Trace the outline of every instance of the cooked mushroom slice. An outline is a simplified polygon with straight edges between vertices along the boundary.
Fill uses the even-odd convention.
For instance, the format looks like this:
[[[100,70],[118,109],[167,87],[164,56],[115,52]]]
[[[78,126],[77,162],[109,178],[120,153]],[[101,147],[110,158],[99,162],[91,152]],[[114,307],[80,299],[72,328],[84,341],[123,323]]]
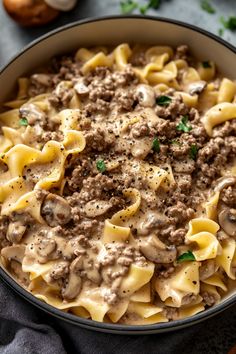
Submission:
[[[236,209],[235,209],[226,208],[221,211],[220,212],[218,216],[219,223],[222,228],[229,236],[236,237]]]
[[[71,217],[71,208],[66,200],[59,196],[54,194],[50,193],[45,199],[42,205],[41,212],[42,217],[46,220],[47,224],[52,227],[59,225],[63,225],[68,223],[70,221]]]
[[[83,257],[79,256],[71,263],[70,268],[70,272],[69,276],[68,281],[65,288],[62,289],[62,296],[67,300],[71,300],[75,298],[79,293],[81,289],[81,279],[79,273],[79,272],[82,267],[82,262],[83,264],[82,258]]]
[[[89,89],[87,85],[86,86],[83,80],[78,80],[75,85],[74,88],[78,95],[87,95],[89,93]]]
[[[50,273],[50,277],[54,280],[57,280],[66,277],[69,272],[68,262],[64,261],[60,261],[62,262],[57,263],[52,269]]]
[[[159,240],[154,236],[150,236],[147,240],[141,242],[140,249],[140,250],[147,259],[154,262],[155,263],[172,263],[176,258],[177,252],[175,247],[173,246],[169,246],[169,247],[165,245]]]
[[[217,268],[217,267],[214,260],[207,260],[203,262],[202,263],[200,269],[199,267],[199,272],[200,280],[202,281],[208,278],[214,274],[216,272]]]
[[[87,217],[92,218],[105,214],[112,206],[112,203],[108,202],[110,201],[98,200],[92,200],[87,203],[84,208],[84,211]]]
[[[168,218],[164,215],[160,213],[150,211],[145,218],[145,219],[140,222],[137,228],[137,231],[139,235],[145,235],[143,236],[150,234],[150,231],[155,228],[160,228],[168,222]]]
[[[4,248],[1,250],[1,254],[7,261],[14,260],[20,263],[22,263],[23,257],[24,259],[25,251],[25,246],[23,245],[15,245],[11,246],[8,246]]]
[[[37,85],[38,84],[42,85],[46,87],[49,87],[52,83],[52,76],[49,74],[45,74],[41,73],[39,74],[33,74],[31,77],[31,81]]]
[[[31,125],[35,124],[38,120],[38,122],[43,121],[41,122],[45,121],[46,117],[45,113],[42,110],[32,103],[28,104],[28,103],[24,105],[19,109],[20,117],[25,118],[27,119],[28,123]]]
[[[236,177],[232,176],[224,176],[220,178],[216,181],[215,190],[216,191],[222,191],[223,189],[233,185],[236,184]]]
[[[8,227],[7,234],[6,236],[9,241],[13,243],[17,243],[20,242],[27,228],[26,225],[21,225],[23,224],[19,221],[14,221],[16,222],[11,222]]]
[[[155,94],[153,89],[148,85],[143,84],[139,84],[136,89],[136,91],[135,93],[140,105],[146,107],[153,107],[155,103]]]
[[[47,238],[42,238],[36,245],[36,251],[38,255],[47,259],[50,254],[54,251],[56,247],[56,243],[55,240]]]
[[[201,80],[201,81],[194,82],[192,83],[188,86],[188,90],[190,95],[199,94],[204,90],[207,84],[205,81]]]

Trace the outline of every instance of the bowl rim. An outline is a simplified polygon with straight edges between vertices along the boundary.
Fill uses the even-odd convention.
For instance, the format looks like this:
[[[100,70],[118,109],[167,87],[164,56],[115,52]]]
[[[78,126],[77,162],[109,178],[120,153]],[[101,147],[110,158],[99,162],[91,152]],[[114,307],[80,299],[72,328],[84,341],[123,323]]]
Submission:
[[[90,319],[86,319],[61,310],[40,300],[24,288],[0,265],[0,277],[5,283],[22,297],[32,304],[51,315],[74,325],[98,331],[119,334],[148,334],[172,331],[193,325],[216,315],[233,305],[236,301],[236,293],[213,307],[186,318],[167,322],[147,325],[128,325],[99,322]],[[110,15],[106,16],[91,17],[73,22],[59,27],[43,35],[32,41],[15,54],[8,62],[0,67],[0,75],[23,54],[39,43],[52,36],[65,30],[85,24],[93,23],[102,21],[126,19],[127,20],[133,20],[140,19],[148,21],[163,22],[176,25],[201,34],[222,45],[235,54],[236,54],[236,47],[213,33],[194,25],[182,21],[156,16],[130,15]]]

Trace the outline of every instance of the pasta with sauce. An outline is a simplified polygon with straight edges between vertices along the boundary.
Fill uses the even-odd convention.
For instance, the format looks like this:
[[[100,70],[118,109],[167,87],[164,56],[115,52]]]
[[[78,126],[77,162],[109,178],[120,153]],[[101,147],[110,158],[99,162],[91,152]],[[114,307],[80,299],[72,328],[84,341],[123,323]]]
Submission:
[[[168,46],[131,46],[125,43],[113,48],[100,47],[82,48],[72,55],[55,58],[31,76],[18,78],[18,92],[14,99],[4,103],[0,115],[1,132],[0,141],[1,265],[25,288],[42,301],[78,316],[102,322],[143,325],[176,320],[194,315],[219,302],[229,290],[229,283],[236,278],[236,160],[236,81],[220,76],[213,61],[199,62],[190,56],[186,45],[174,49]]]

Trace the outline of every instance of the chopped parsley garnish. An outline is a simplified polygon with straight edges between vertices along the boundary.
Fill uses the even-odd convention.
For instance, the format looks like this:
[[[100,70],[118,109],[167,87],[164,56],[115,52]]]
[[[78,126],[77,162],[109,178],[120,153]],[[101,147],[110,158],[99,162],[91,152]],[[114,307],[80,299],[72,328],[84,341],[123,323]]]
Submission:
[[[179,124],[176,127],[177,130],[179,131],[188,132],[192,130],[192,126],[189,124],[188,123],[188,115],[184,115],[181,120]]]
[[[121,1],[120,3],[120,7],[122,14],[127,14],[132,12],[138,7],[138,3],[134,1],[130,0],[125,0],[127,1]]]
[[[210,14],[214,14],[216,12],[214,8],[212,6],[208,0],[202,0],[201,3],[201,7],[202,9]]]
[[[171,97],[163,95],[164,96],[160,96],[156,98],[156,104],[160,105],[161,106],[168,106],[172,101]]]
[[[211,68],[211,65],[209,61],[203,61],[202,64],[203,67],[206,68]]]
[[[223,17],[220,18],[220,22],[222,23],[225,28],[234,31],[232,30],[236,30],[236,18],[235,16],[231,16],[227,19],[226,19]]]
[[[27,118],[23,118],[25,117],[19,119],[19,125],[22,126],[28,126],[28,122]]]
[[[154,138],[152,145],[152,149],[153,151],[158,153],[159,151],[160,153],[160,143],[158,138],[156,138],[158,137]]]
[[[197,155],[198,151],[198,149],[196,145],[194,144],[192,145],[191,145],[189,154],[191,159],[196,160]]]
[[[98,160],[96,163],[96,166],[99,172],[102,173],[106,171],[106,166],[104,160],[100,159],[102,160]]]
[[[177,262],[179,263],[187,261],[192,261],[196,260],[195,257],[191,251],[186,251],[188,252],[184,253],[177,258]]]

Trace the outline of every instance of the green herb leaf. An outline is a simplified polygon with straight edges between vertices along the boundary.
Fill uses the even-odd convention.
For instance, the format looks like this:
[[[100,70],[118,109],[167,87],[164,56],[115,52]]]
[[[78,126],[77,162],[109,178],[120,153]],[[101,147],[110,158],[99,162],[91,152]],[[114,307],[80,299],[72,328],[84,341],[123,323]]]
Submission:
[[[148,8],[158,9],[160,5],[160,0],[150,0],[148,6],[150,7]]]
[[[139,7],[139,9],[141,14],[146,14],[147,10],[151,8],[154,9],[158,9],[160,5],[160,0],[149,0],[149,2],[145,5]]]
[[[100,159],[102,160],[98,160],[96,163],[96,166],[99,172],[102,173],[106,171],[106,166],[104,160]]]
[[[188,132],[192,130],[192,126],[190,124],[186,124],[188,123],[188,115],[184,115],[181,120],[181,121],[176,127],[177,130],[179,131]]]
[[[192,261],[196,260],[195,257],[191,251],[186,251],[188,252],[184,253],[177,258],[177,262],[179,263],[187,261]]]
[[[134,1],[130,0],[125,0],[127,1],[121,1],[120,4],[121,13],[124,14],[132,13],[138,6],[138,3]]]
[[[211,68],[211,65],[209,61],[203,61],[202,64],[203,67],[206,68]]]
[[[149,8],[149,4],[145,4],[147,5],[140,6],[139,9],[140,13],[144,15],[145,15],[147,11]]]
[[[204,0],[202,0],[201,3],[201,8],[205,11],[211,14],[214,14],[216,11],[215,10],[209,2],[210,1]]]
[[[160,152],[160,143],[158,138],[156,138],[158,137],[154,138],[152,145],[152,150],[158,153]]]
[[[161,106],[168,106],[172,101],[171,97],[167,96],[163,96],[165,95],[161,96],[160,96],[156,98],[156,104],[160,105]]]
[[[219,28],[218,33],[219,36],[223,36],[224,32],[224,29],[223,28]]]
[[[192,145],[191,145],[189,154],[191,159],[196,160],[197,155],[198,151],[198,149],[196,145],[194,144]]]
[[[22,126],[28,126],[28,122],[27,118],[26,118],[22,117],[24,118],[19,119],[19,125]]]
[[[220,18],[220,22],[222,23],[225,28],[234,31],[232,30],[236,30],[236,17],[232,16],[231,15],[228,19],[224,19],[224,17],[222,17]]]

